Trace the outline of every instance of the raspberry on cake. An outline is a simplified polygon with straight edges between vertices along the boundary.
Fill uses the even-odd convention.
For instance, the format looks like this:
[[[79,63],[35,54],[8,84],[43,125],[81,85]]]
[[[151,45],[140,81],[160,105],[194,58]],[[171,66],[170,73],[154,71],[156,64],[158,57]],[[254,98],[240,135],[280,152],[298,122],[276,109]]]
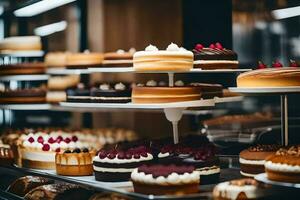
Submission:
[[[256,145],[244,150],[240,152],[240,156],[239,160],[241,169],[240,173],[244,176],[249,177],[253,177],[258,174],[266,172],[265,171],[265,166],[264,168],[265,160],[266,158],[271,155],[275,154],[275,153],[280,147],[280,145]]]
[[[86,148],[80,149],[81,148],[77,148],[72,151],[70,150],[66,150],[63,152],[58,152],[55,157],[56,169],[57,174],[61,175],[72,176],[85,176],[92,175],[93,173],[93,157],[95,156],[96,152],[92,150],[90,150]]]
[[[143,165],[135,169],[131,174],[131,179],[133,183],[134,191],[135,192],[150,195],[150,194],[155,195],[180,195],[197,193],[199,190],[200,177],[198,172],[193,169],[195,168],[191,166],[179,165]]]
[[[140,51],[136,52],[133,56],[133,66],[136,71],[189,71],[193,66],[193,53],[187,50],[182,47],[178,47],[175,43],[171,43],[166,50],[158,50],[157,46],[150,45],[146,47],[144,51]]]
[[[275,181],[293,183],[300,183],[300,147],[299,145],[297,146],[293,146],[279,149],[274,155],[269,156],[266,160],[265,165],[265,169],[268,179]]]
[[[137,51],[133,48],[132,48],[127,52],[123,51],[125,50],[120,49],[115,52],[109,52],[104,54],[103,67],[132,67],[133,65],[133,54]]]
[[[101,181],[111,182],[124,181],[128,181],[130,177],[131,172],[136,168],[143,164],[149,163],[153,159],[153,155],[147,147],[143,146],[138,146],[140,147],[135,147],[124,150],[110,149],[112,150],[105,150],[103,149],[99,151],[98,155],[94,157],[93,162],[93,166],[96,180]]]

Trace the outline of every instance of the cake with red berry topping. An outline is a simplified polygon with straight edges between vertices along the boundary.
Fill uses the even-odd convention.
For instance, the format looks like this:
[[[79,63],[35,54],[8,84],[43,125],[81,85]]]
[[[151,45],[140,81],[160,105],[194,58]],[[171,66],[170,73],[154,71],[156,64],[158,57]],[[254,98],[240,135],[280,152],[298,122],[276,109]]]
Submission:
[[[56,166],[56,170],[57,174],[61,175],[72,176],[85,176],[92,175],[93,173],[93,159],[96,153],[94,150],[90,150],[87,148],[79,149],[81,148],[77,148],[72,151],[70,150],[64,150],[66,151],[56,153],[55,160]]]
[[[197,44],[193,50],[194,56],[194,68],[209,69],[234,69],[238,68],[239,63],[237,59],[237,54],[233,51],[225,48],[219,43],[214,43],[216,44],[212,44],[208,47],[205,47],[201,44]]]
[[[128,181],[130,177],[131,172],[136,168],[143,164],[149,163],[153,160],[153,156],[149,149],[145,146],[139,146],[135,147],[123,150],[124,149],[115,149],[115,148],[108,150],[103,149],[99,151],[98,155],[94,157],[93,162],[93,166],[96,180],[100,181],[113,182],[124,181]]]
[[[150,195],[178,195],[191,194],[199,192],[199,187],[200,179],[199,172],[195,170],[195,168],[191,166],[177,165],[172,165],[143,165],[134,170],[131,175],[131,179],[133,183],[134,192],[139,193]]]
[[[299,68],[291,67],[280,67],[276,68],[271,68],[255,70],[247,72],[240,74],[237,78],[237,86],[239,87],[254,88],[258,88],[279,87],[283,87],[300,86],[300,70]]]
[[[158,50],[157,46],[150,45],[146,47],[144,51],[140,51],[136,52],[133,56],[133,66],[136,71],[189,71],[193,66],[193,53],[187,50],[182,47],[178,47],[176,44],[172,43],[164,50]]]

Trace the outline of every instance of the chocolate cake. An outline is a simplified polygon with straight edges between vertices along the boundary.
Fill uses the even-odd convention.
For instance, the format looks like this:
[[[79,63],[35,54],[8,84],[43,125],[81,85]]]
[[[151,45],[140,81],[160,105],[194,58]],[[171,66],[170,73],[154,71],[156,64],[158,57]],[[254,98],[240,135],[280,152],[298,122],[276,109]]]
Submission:
[[[97,88],[92,88],[91,93],[91,102],[96,103],[127,103],[131,101],[131,88],[129,85],[129,84],[118,83],[114,84],[110,84],[102,83],[104,84],[99,84],[99,87]]]
[[[87,103],[91,102],[90,89],[86,87],[83,83],[79,83],[76,88],[70,89],[67,90],[67,102],[78,102]]]
[[[120,49],[115,52],[109,52],[104,54],[104,59],[103,64],[102,62],[103,67],[132,67],[133,65],[133,54],[135,53],[135,49],[133,48],[132,48],[127,52],[123,51],[125,50]]]
[[[46,92],[44,89],[40,88],[33,88],[31,89],[26,89],[8,90],[0,91],[0,103],[24,103],[44,103],[46,100]]]
[[[12,64],[4,65],[0,65],[0,75],[13,75],[36,74],[44,74],[45,72],[45,65],[42,63],[19,63],[17,64]]]
[[[113,182],[124,181],[128,181],[130,177],[131,172],[136,168],[143,164],[149,163],[153,159],[153,155],[147,147],[143,146],[138,147],[130,148],[126,150],[114,149],[107,150],[103,149],[99,151],[98,155],[94,157],[93,162],[93,166],[96,180],[100,181]]]
[[[16,180],[11,184],[7,190],[8,192],[22,197],[35,188],[40,186],[54,183],[55,182],[51,180],[46,178],[34,176],[24,176],[26,177],[22,177]]]

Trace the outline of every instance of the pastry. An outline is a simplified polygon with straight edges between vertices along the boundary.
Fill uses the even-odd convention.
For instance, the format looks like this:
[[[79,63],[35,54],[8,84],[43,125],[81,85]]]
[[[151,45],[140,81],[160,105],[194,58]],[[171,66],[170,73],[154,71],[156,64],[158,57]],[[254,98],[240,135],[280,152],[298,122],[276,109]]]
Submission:
[[[90,151],[90,150],[86,148],[82,149],[77,148],[72,151],[70,150],[66,150],[62,152],[57,153],[55,157],[56,169],[57,174],[61,175],[72,176],[85,176],[92,175],[93,173],[93,157],[95,156],[96,152],[94,151]]]
[[[179,86],[171,87],[157,86],[157,83],[152,80],[147,82],[146,86],[142,85],[139,84],[133,87],[132,92],[132,102],[135,103],[163,103],[176,102],[187,101],[200,100],[202,93],[201,91],[201,87],[195,86]]]
[[[120,49],[115,52],[111,52],[107,53],[104,54],[103,67],[132,67],[133,65],[133,54],[135,53],[135,49],[131,48],[128,52],[124,52],[126,51]]]
[[[34,62],[36,63],[20,63],[16,64],[0,65],[0,75],[13,75],[36,74],[44,74],[45,72],[45,66],[44,64],[39,62]]]
[[[28,192],[35,188],[40,186],[54,183],[54,181],[43,177],[31,176],[27,176],[19,178],[16,180],[8,187],[7,191],[10,193],[12,193],[21,197],[25,196]]]
[[[265,87],[263,88],[274,87],[283,87],[300,86],[300,70],[299,68],[289,67],[286,67],[282,68],[271,68],[255,70],[247,72],[240,74],[237,78],[237,87],[256,88]]]
[[[80,102],[89,103],[91,101],[90,90],[90,89],[86,87],[83,83],[79,83],[77,86],[77,88],[68,89],[67,92],[67,102]]]
[[[18,51],[37,51],[42,49],[41,38],[38,36],[19,36],[17,37],[9,37],[4,39],[0,41],[0,52],[4,53]]]
[[[46,91],[42,88],[23,89],[11,90],[2,90],[2,92],[0,87],[0,103],[5,104],[9,104],[20,103],[24,104],[25,103],[45,103],[46,101]]]
[[[131,101],[131,86],[130,88],[129,84],[126,84],[119,82],[121,83],[112,84],[108,84],[106,83],[100,84],[98,88],[95,88],[95,87],[91,89],[91,102],[96,103],[127,103]]]
[[[153,158],[153,156],[148,149],[144,146],[138,146],[140,147],[135,147],[123,150],[118,149],[114,149],[107,150],[103,149],[99,151],[98,155],[93,158],[93,164],[95,175],[96,180],[100,181],[113,182],[124,181],[128,181],[131,173],[134,169],[143,164],[149,163]]]
[[[79,84],[80,80],[80,76],[78,75],[68,75],[66,76],[51,76],[48,81],[48,85],[47,86],[49,90],[54,91],[63,91],[69,88],[74,87],[78,84]]]
[[[14,157],[13,152],[10,146],[9,145],[1,144],[0,145],[0,166],[11,166],[14,162]]]
[[[270,195],[266,189],[262,186],[260,186],[258,182],[253,179],[248,178],[246,179],[241,179],[220,183],[214,187],[213,192],[213,199],[216,200],[239,200],[258,199],[263,199],[267,196]]]
[[[24,197],[25,200],[65,200],[69,199],[76,200],[81,200],[88,199],[92,194],[92,192],[77,185],[72,184],[60,183],[56,183],[58,184],[53,184],[45,185],[37,187],[26,194]]]
[[[45,57],[45,65],[49,68],[62,68],[66,66],[67,61],[67,57],[68,53],[64,52],[49,52],[51,53],[47,53]]]
[[[239,159],[241,171],[240,172],[243,176],[252,177],[253,177],[258,174],[266,172],[265,171],[264,165],[265,163],[265,159],[269,156],[276,153],[275,152],[281,147],[278,145],[256,145],[244,150],[240,152],[240,157]]]
[[[143,165],[134,170],[131,175],[131,179],[133,183],[134,192],[139,193],[150,195],[180,195],[196,193],[199,191],[199,182],[200,184],[199,172],[195,171],[194,167],[188,166],[164,165]]]
[[[82,68],[99,67],[102,65],[103,59],[103,54],[101,53],[92,53],[87,51],[83,53],[71,53],[67,55],[67,62],[66,67],[69,68],[73,69]]]
[[[133,66],[136,71],[189,71],[193,66],[193,53],[181,47],[180,48],[175,44],[171,43],[166,50],[158,50],[156,46],[150,45],[146,47],[144,51],[140,51],[136,52],[133,56]]]
[[[237,59],[237,55],[234,51],[227,49],[223,48],[221,44],[219,43],[215,43],[217,44],[212,44],[207,48],[200,44],[197,44],[193,50],[194,56],[194,68],[209,69],[234,69],[238,68],[239,63]]]
[[[293,183],[300,183],[300,146],[293,146],[289,147],[280,149],[276,152],[277,153],[266,158],[265,166],[265,170],[267,174],[268,179],[275,181]]]

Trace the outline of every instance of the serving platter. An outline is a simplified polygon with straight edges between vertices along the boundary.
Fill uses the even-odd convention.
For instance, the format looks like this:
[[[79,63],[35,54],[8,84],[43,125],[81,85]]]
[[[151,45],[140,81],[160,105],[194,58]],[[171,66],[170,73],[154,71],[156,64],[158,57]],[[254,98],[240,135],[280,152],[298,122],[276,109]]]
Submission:
[[[296,93],[300,93],[300,86],[291,86],[289,87],[261,87],[257,88],[253,87],[229,87],[228,89],[232,92],[240,93],[245,94],[279,94]]]
[[[277,186],[285,187],[294,188],[300,189],[300,184],[294,183],[281,182],[269,180],[266,173],[261,173],[263,174],[259,174],[254,177],[257,181],[272,185]]]

